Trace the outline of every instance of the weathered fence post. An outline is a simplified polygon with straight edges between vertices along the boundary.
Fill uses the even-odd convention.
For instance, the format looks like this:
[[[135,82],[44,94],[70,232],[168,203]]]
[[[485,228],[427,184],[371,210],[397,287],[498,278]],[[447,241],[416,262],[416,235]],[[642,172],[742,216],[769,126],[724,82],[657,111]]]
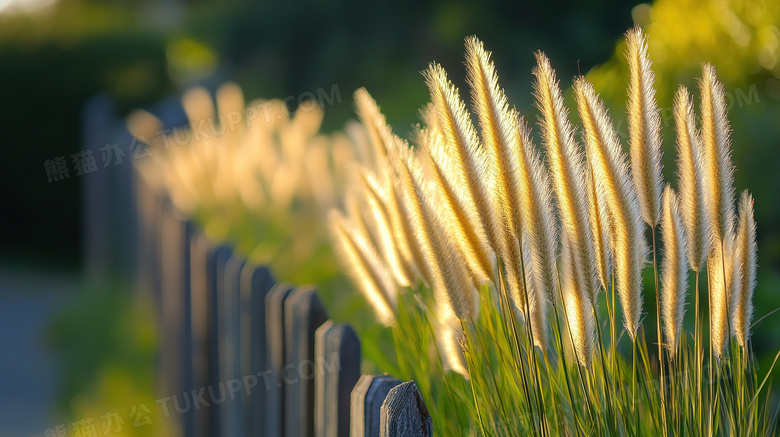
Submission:
[[[363,374],[351,392],[351,404],[350,437],[379,437],[380,433],[380,420],[381,408],[390,390],[394,387],[402,383],[402,381],[389,375],[383,375],[377,376]]]
[[[241,311],[240,290],[240,280],[245,261],[241,255],[233,255],[225,265],[224,272],[223,288],[220,292],[219,350],[220,354],[220,381],[224,383],[227,396],[225,403],[221,405],[221,436],[243,436],[245,423],[244,419],[243,396],[239,393],[242,388],[240,315]]]
[[[313,289],[305,288],[300,288],[295,290],[285,303],[285,320],[287,365],[282,370],[281,376],[285,387],[285,435],[289,437],[314,437],[314,375],[315,371],[314,356],[314,342],[316,329],[326,321],[327,317],[323,306]],[[310,367],[311,374],[306,374],[305,367]]]
[[[257,266],[247,262],[241,274],[240,295],[240,313],[241,375],[246,395],[244,408],[246,436],[259,437],[266,437],[266,397],[269,391],[265,383],[270,363],[267,357],[266,312],[266,297],[275,282],[266,266]]]
[[[350,420],[350,393],[360,377],[361,357],[360,341],[352,327],[346,324],[335,324],[329,320],[316,330],[315,359],[316,368],[315,387],[315,410],[316,414],[315,437],[339,437],[348,435]]]
[[[161,217],[160,228],[161,243],[160,250],[161,274],[161,300],[158,308],[161,338],[160,345],[158,383],[160,392],[163,396],[180,395],[190,391],[190,382],[192,377],[189,320],[189,270],[191,226],[170,204],[166,204]],[[193,434],[188,411],[184,417],[175,416],[176,426],[188,437]]]
[[[286,302],[294,290],[289,284],[279,283],[269,292],[266,298],[266,323],[267,345],[267,358],[270,372],[257,376],[263,378],[266,390],[266,411],[264,412],[266,420],[266,437],[285,437],[285,391],[283,385],[284,381],[282,376],[282,372],[288,362],[286,347],[289,334],[285,329],[285,310]]]
[[[118,188],[110,178],[112,169],[97,169],[97,171],[87,172],[81,175],[83,244],[84,258],[84,270],[88,279],[94,281],[105,281],[111,273],[115,273],[116,268],[114,255],[118,252],[115,240],[117,236],[116,230],[117,224],[112,215],[114,208],[108,207],[117,196],[112,190]],[[110,97],[101,93],[88,100],[82,111],[82,130],[84,153],[97,154],[98,163],[100,150],[112,137],[119,124],[116,120],[115,107]]]
[[[185,231],[183,244],[185,249],[184,253],[182,274],[183,282],[183,297],[182,301],[183,309],[183,325],[182,340],[183,346],[181,375],[182,379],[182,392],[172,393],[176,396],[186,396],[195,388],[194,384],[194,375],[193,336],[192,313],[192,274],[191,267],[194,226],[191,221],[187,220],[183,222]],[[195,425],[193,408],[191,406],[183,412],[183,433],[184,437],[195,437]]]
[[[208,287],[207,335],[208,341],[208,386],[206,391],[209,395],[207,401],[210,405],[208,409],[209,425],[209,437],[219,437],[221,429],[221,412],[227,396],[224,384],[220,382],[221,371],[220,366],[220,352],[222,339],[220,335],[220,321],[224,318],[221,298],[225,293],[226,267],[232,255],[232,249],[226,246],[219,246],[212,252],[207,265]]]
[[[135,174],[134,187],[135,194],[139,201],[137,211],[138,215],[137,256],[137,270],[139,290],[152,298],[154,302],[159,303],[158,287],[159,283],[158,234],[159,230],[158,221],[162,195],[157,187],[153,187],[145,181],[137,170]]]
[[[190,271],[191,275],[190,290],[190,346],[192,362],[192,376],[190,384],[191,391],[185,394],[184,399],[188,404],[182,403],[182,408],[191,411],[194,437],[202,437],[207,435],[208,427],[208,417],[206,408],[200,400],[202,396],[201,394],[209,384],[208,370],[209,366],[208,344],[207,340],[208,334],[207,324],[208,316],[208,280],[207,267],[213,251],[209,240],[204,236],[198,233],[194,233],[191,240],[190,253]]]
[[[388,394],[381,408],[380,437],[432,437],[432,421],[424,402],[414,382],[409,381],[392,388]]]

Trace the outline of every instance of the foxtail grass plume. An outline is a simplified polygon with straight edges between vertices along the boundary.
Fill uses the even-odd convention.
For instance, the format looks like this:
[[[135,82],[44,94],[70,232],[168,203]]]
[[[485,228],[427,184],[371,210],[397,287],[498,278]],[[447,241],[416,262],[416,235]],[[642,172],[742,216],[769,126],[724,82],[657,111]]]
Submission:
[[[522,218],[513,195],[513,177],[510,160],[511,151],[520,148],[513,133],[515,129],[514,120],[502,91],[498,86],[497,76],[489,54],[484,49],[481,42],[472,36],[466,40],[466,61],[468,80],[471,90],[473,104],[479,123],[481,138],[487,161],[485,176],[494,190],[494,215],[498,216],[495,222],[502,223],[495,228],[496,235],[492,239],[494,248],[503,259],[506,272],[506,285],[517,309],[525,313],[528,307],[530,271],[525,276],[521,246]]]
[[[521,225],[517,238],[509,239],[518,250],[522,241],[524,269],[528,279],[525,284],[528,297],[528,311],[523,306],[522,311],[531,313],[524,316],[531,319],[535,344],[543,350],[546,337],[546,323],[547,303],[555,303],[559,284],[557,267],[558,245],[557,232],[552,201],[552,191],[549,175],[532,141],[524,120],[514,111],[516,146],[509,151],[507,161],[512,189],[510,193],[512,209],[504,212],[507,221],[512,220]]]
[[[435,334],[444,369],[453,371],[462,375],[467,378],[469,377],[468,367],[461,342],[463,338],[463,331],[459,320],[446,299],[442,302],[436,302],[436,315],[435,315],[437,327]]]
[[[358,195],[359,193],[355,191],[350,191],[345,194],[344,205],[344,210],[350,221],[351,226],[361,235],[365,238],[367,242],[371,247],[376,248],[380,247],[379,243],[378,234],[370,216],[367,206],[367,199]]]
[[[401,256],[399,249],[395,242],[395,233],[392,226],[391,218],[384,200],[386,195],[382,186],[375,176],[366,167],[359,167],[356,171],[359,184],[367,201],[367,206],[373,217],[373,229],[375,229],[376,239],[381,250],[383,260],[392,273],[397,285],[401,287],[406,287],[412,285],[411,275]]]
[[[643,30],[637,26],[626,34],[627,49],[626,53],[629,69],[629,81],[627,106],[631,157],[631,168],[641,207],[643,219],[651,226],[658,224],[660,216],[662,181],[660,122],[658,105],[655,99],[654,74],[651,68],[652,63],[647,55],[647,42]]]
[[[589,169],[587,177],[588,189],[588,195],[590,210],[590,222],[594,240],[593,242],[597,276],[604,290],[608,290],[611,271],[611,258],[610,237],[606,205],[605,204],[606,200],[599,196],[599,191],[596,186],[596,179],[593,170],[592,165],[589,165]]]
[[[361,122],[367,131],[374,151],[374,165],[377,170],[387,166],[387,157],[388,143],[392,135],[391,130],[386,121],[385,117],[376,103],[365,88],[360,88],[354,94],[355,101],[357,112]]]
[[[702,76],[699,82],[701,97],[701,129],[704,154],[705,193],[711,221],[711,231],[714,238],[720,239],[726,237],[733,232],[734,219],[734,208],[733,165],[731,161],[730,127],[727,117],[724,85],[717,80],[715,67],[705,63],[702,67]]]
[[[479,314],[477,294],[462,258],[456,247],[449,240],[439,213],[427,181],[423,178],[423,174],[418,158],[406,143],[396,138],[388,147],[388,158],[399,180],[399,186],[403,191],[404,203],[412,221],[416,238],[419,242],[426,264],[430,283],[438,300],[444,296],[448,299],[456,316],[463,321]]]
[[[703,64],[699,85],[701,96],[701,127],[704,156],[704,173],[706,200],[710,216],[710,227],[713,245],[707,261],[707,265],[710,284],[711,316],[711,340],[714,353],[720,358],[728,341],[729,333],[729,305],[732,282],[734,225],[735,216],[734,207],[733,168],[730,153],[730,127],[727,119],[724,85],[717,80],[715,69],[711,64]]]
[[[732,313],[731,324],[734,336],[741,347],[746,348],[750,333],[750,325],[754,310],[753,303],[753,295],[756,284],[756,270],[757,266],[756,253],[756,227],[753,215],[753,197],[745,190],[741,195],[739,203],[739,210],[737,231],[735,239],[735,254],[733,270],[733,281],[731,307]]]
[[[722,357],[724,350],[728,343],[730,318],[730,304],[733,282],[734,250],[734,238],[733,234],[723,239],[716,239],[714,246],[707,261],[707,268],[709,284],[710,306],[710,338],[713,352],[718,360]]]
[[[363,88],[355,92],[356,104],[363,124],[368,126],[367,130],[374,150],[374,161],[377,166],[377,170],[380,186],[373,189],[375,193],[384,192],[384,198],[382,199],[387,211],[394,237],[394,243],[412,283],[416,284],[419,280],[428,283],[429,277],[422,249],[414,234],[414,222],[415,218],[411,217],[404,199],[403,190],[388,160],[388,151],[394,141],[398,141],[372,98]]]
[[[402,193],[398,181],[391,176],[392,172],[389,168],[382,170],[382,183],[384,195],[384,201],[389,217],[395,239],[394,242],[403,263],[410,276],[409,278],[413,284],[425,280],[425,269],[424,260],[418,244],[414,239],[414,229],[404,206]]]
[[[686,88],[682,84],[675,95],[674,108],[674,113],[677,136],[676,150],[677,154],[679,198],[681,203],[681,210],[686,232],[686,246],[688,260],[692,269],[697,272],[701,272],[711,248],[712,238],[710,228],[711,222],[706,200],[707,196],[704,175],[704,161],[700,137],[696,125],[693,104]]]
[[[647,245],[644,238],[642,217],[636,190],[631,180],[625,155],[621,152],[621,145],[612,123],[602,103],[598,99],[591,84],[582,77],[575,81],[574,88],[580,116],[584,126],[587,155],[594,174],[598,197],[605,199],[609,220],[609,233],[611,237],[617,287],[624,315],[624,324],[629,335],[633,340],[640,325],[642,306],[642,271],[647,255]]]
[[[553,194],[549,174],[531,139],[529,131],[523,119],[515,111],[516,127],[516,142],[519,147],[513,150],[509,160],[510,177],[512,182],[514,199],[513,203],[519,211],[515,210],[511,211],[512,215],[522,214],[522,240],[528,247],[533,282],[537,292],[546,297],[548,301],[554,302],[558,291],[558,278],[556,264],[558,253],[558,232],[552,202]]]
[[[476,114],[479,120],[482,142],[487,151],[498,211],[505,225],[507,279],[516,308],[523,313],[530,311],[525,317],[534,321],[535,325],[533,329],[535,340],[542,347],[543,342],[546,300],[554,300],[557,281],[555,270],[556,248],[555,232],[552,213],[549,178],[535,150],[523,121],[509,106],[505,94],[499,86],[494,64],[480,41],[471,36],[466,43],[466,66]],[[521,245],[529,248],[524,256],[520,253]],[[525,281],[519,277],[524,270],[526,276]],[[527,266],[519,264],[522,258]]]
[[[208,91],[201,87],[195,87],[185,92],[182,97],[182,106],[187,116],[189,126],[197,126],[205,120],[214,120],[214,103]],[[216,161],[215,152],[214,148],[203,145],[208,138],[203,138],[203,141],[193,138],[193,156],[196,160],[197,164],[208,173],[213,174]]]
[[[501,212],[515,206],[511,195],[512,187],[511,182],[510,156],[511,150],[516,149],[514,132],[516,128],[512,114],[503,92],[498,85],[498,79],[489,53],[485,51],[481,42],[474,37],[466,39],[466,62],[468,78],[475,112],[478,118],[482,143],[489,157],[490,173],[494,181],[495,196]],[[512,231],[514,236],[520,229],[520,224],[512,217],[507,217],[508,230]]]
[[[345,266],[348,266],[348,273],[373,308],[379,321],[385,325],[393,324],[396,304],[396,289],[389,274],[381,263],[377,254],[364,235],[359,233],[349,219],[343,216],[339,211],[334,209],[328,217],[333,239]]]
[[[685,250],[686,246],[684,228],[677,196],[671,187],[667,185],[664,191],[661,227],[664,246],[664,255],[661,272],[661,308],[666,339],[665,344],[671,359],[675,357],[678,347],[684,316],[688,274],[688,266]]]
[[[527,298],[527,309],[523,309],[522,313],[526,319],[530,319],[531,329],[534,345],[537,347],[544,352],[547,346],[548,332],[547,321],[548,299],[544,292],[537,289],[539,281],[526,281]],[[531,252],[530,248],[528,244],[524,244],[522,258],[524,262],[524,269],[527,275],[534,277],[532,273],[534,269]]]
[[[505,235],[493,202],[492,178],[486,168],[486,152],[480,144],[463,103],[458,95],[458,91],[448,79],[443,69],[438,64],[432,64],[425,74],[439,129],[444,137],[443,145],[451,158],[453,177],[458,179],[465,200],[473,204],[479,219],[479,223],[471,223],[475,227],[481,227],[494,251],[500,255],[503,251]]]
[[[589,271],[589,266],[581,264],[568,236],[564,235],[562,242],[562,250],[561,254],[563,309],[565,313],[568,328],[571,334],[577,359],[582,366],[587,367],[591,364],[596,333],[596,322],[594,314],[594,306],[593,295],[585,284],[587,280],[586,276],[593,276]]]
[[[431,287],[435,287],[432,269],[436,267],[436,263],[431,261],[433,249],[423,210],[421,192],[415,185],[415,181],[421,178],[415,177],[411,172],[421,172],[417,158],[400,138],[393,137],[391,142],[388,146],[388,160],[392,170],[391,179],[399,204],[399,208],[404,225],[409,231],[409,240],[415,262],[424,282]]]
[[[538,107],[541,113],[541,128],[544,146],[546,150],[562,226],[561,240],[568,240],[569,250],[569,257],[585,270],[578,280],[579,291],[586,292],[592,297],[598,291],[594,280],[593,243],[591,230],[589,224],[586,185],[586,176],[582,153],[573,136],[574,130],[568,119],[568,115],[555,74],[550,65],[549,59],[542,52],[536,52],[537,66],[533,72],[535,77],[534,86]]]
[[[459,181],[455,180],[452,161],[443,144],[444,138],[436,134],[436,130],[422,129],[417,134],[417,140],[422,151],[421,158],[426,167],[428,176],[439,195],[439,203],[442,207],[442,213],[447,217],[446,221],[448,225],[446,229],[454,243],[458,246],[477,281],[478,285],[491,282],[493,270],[493,252],[489,245],[483,227],[473,225],[479,222],[479,217],[473,202],[469,202],[460,186]]]

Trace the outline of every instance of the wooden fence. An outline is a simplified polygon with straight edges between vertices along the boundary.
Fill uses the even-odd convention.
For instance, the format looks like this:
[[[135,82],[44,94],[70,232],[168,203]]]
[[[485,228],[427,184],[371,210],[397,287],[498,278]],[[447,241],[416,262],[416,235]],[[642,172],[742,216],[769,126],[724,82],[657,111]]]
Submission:
[[[160,394],[171,397],[172,419],[184,437],[250,436],[255,437],[432,436],[431,419],[414,382],[403,382],[387,375],[361,375],[361,342],[351,326],[330,321],[315,289],[276,282],[267,266],[251,264],[228,246],[209,240],[160,193],[148,187],[137,174],[133,183],[138,227],[138,280],[141,286],[152,290],[159,314],[160,344],[158,381]]]

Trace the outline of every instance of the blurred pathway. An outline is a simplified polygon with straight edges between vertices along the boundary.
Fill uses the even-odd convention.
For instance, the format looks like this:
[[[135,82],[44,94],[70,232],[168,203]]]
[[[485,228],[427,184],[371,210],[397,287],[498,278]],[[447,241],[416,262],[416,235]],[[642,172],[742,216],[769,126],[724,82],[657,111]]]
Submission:
[[[74,294],[78,286],[78,276],[44,271],[22,271],[0,266],[0,437],[9,437],[41,435],[54,422],[51,413],[57,387],[58,367],[44,343],[44,331],[51,316],[64,306]]]

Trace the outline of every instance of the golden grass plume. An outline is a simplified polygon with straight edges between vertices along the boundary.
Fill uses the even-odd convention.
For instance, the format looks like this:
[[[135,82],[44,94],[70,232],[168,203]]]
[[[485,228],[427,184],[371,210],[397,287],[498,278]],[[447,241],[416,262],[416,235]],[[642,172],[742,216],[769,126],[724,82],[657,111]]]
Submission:
[[[747,342],[750,336],[750,326],[754,310],[753,303],[753,295],[756,284],[757,254],[756,241],[756,227],[753,215],[753,198],[747,191],[743,191],[740,197],[737,233],[735,239],[735,257],[733,270],[734,274],[731,305],[731,323],[733,334],[742,348],[747,348]]]
[[[691,268],[699,273],[703,267],[711,248],[712,238],[710,231],[711,222],[706,201],[707,196],[704,175],[704,161],[700,137],[696,125],[693,105],[687,90],[682,84],[675,95],[674,106],[674,113],[677,136],[676,148],[677,152],[678,178],[678,185],[682,216],[686,231],[687,255]]]
[[[664,246],[664,256],[661,269],[661,309],[664,323],[665,343],[670,357],[674,358],[678,348],[685,310],[685,301],[688,284],[688,265],[685,250],[686,246],[684,228],[677,195],[668,184],[664,189],[661,225],[662,235]]]
[[[629,67],[628,106],[629,141],[631,154],[632,172],[642,210],[643,219],[651,226],[656,226],[660,217],[662,181],[661,174],[661,148],[659,108],[655,98],[654,81],[654,74],[651,68],[652,63],[647,55],[647,39],[641,28],[637,26],[626,33],[627,50],[626,55]]]
[[[609,116],[594,91],[592,85],[583,78],[575,80],[574,88],[579,111],[585,130],[585,140],[588,159],[593,169],[598,197],[605,199],[609,220],[609,233],[612,243],[617,286],[624,315],[624,324],[629,335],[634,339],[640,324],[642,305],[642,270],[647,254],[647,245],[644,238],[641,211],[639,206],[637,190],[631,180],[626,159],[621,150],[621,145]]]

